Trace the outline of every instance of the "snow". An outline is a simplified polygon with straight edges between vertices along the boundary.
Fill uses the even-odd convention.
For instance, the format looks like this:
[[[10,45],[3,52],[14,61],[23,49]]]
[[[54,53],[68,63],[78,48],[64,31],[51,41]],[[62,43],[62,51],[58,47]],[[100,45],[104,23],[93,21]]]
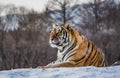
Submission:
[[[55,68],[41,69],[35,68],[31,69],[33,68],[20,69],[8,70],[0,71],[0,78],[120,78],[120,66],[103,67],[99,68],[97,67],[89,66],[87,67],[83,67],[67,68]]]

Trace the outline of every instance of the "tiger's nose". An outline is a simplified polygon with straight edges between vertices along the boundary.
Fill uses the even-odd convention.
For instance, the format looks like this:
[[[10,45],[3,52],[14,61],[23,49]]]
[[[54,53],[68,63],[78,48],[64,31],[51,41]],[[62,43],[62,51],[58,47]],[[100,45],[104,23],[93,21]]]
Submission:
[[[53,39],[52,42],[57,43],[59,41],[57,39]]]
[[[53,44],[59,45],[59,41],[52,41]]]
[[[55,39],[51,38],[52,41]]]
[[[52,43],[57,44],[60,42],[56,39],[52,39]]]

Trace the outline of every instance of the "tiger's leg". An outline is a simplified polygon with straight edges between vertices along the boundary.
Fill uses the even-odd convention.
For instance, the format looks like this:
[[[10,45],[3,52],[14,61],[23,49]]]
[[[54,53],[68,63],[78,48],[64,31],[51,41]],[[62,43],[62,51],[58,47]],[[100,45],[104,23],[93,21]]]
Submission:
[[[43,68],[50,68],[63,67],[74,67],[76,63],[74,61],[70,61],[68,62],[64,62],[53,64],[48,64],[47,66],[43,66]]]
[[[54,61],[45,66],[39,66],[36,68],[50,68],[50,65],[53,65],[61,62],[59,60],[55,60],[57,61]]]

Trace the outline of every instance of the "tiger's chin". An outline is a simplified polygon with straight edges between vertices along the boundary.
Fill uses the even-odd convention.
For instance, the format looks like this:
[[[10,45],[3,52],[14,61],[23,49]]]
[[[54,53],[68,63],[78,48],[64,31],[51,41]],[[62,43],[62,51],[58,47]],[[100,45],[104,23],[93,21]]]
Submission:
[[[58,46],[54,44],[49,44],[52,46],[50,47],[56,48]]]
[[[56,46],[58,45],[53,44],[50,40],[49,42],[50,46],[54,48],[58,47]]]
[[[61,50],[63,49],[63,46],[62,46],[51,44],[51,47],[55,48],[59,48],[57,49]]]
[[[50,47],[57,48],[60,46],[63,46],[59,44],[61,43],[54,43],[51,41],[49,41],[49,44],[52,46]]]
[[[51,47],[56,48],[62,47],[62,45],[51,44],[50,43]]]

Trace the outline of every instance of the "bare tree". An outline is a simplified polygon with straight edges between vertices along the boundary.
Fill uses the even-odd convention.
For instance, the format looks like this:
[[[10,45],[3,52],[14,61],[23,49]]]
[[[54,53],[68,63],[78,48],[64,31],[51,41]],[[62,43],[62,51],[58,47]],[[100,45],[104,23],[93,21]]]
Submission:
[[[51,0],[48,5],[48,9],[52,10],[50,11],[57,10],[53,12],[55,13],[52,14],[57,14],[57,20],[63,21],[62,22],[63,24],[67,22],[68,22],[69,19],[68,19],[71,13],[70,14],[69,10],[72,5],[74,5],[75,2],[76,4],[77,0]]]

